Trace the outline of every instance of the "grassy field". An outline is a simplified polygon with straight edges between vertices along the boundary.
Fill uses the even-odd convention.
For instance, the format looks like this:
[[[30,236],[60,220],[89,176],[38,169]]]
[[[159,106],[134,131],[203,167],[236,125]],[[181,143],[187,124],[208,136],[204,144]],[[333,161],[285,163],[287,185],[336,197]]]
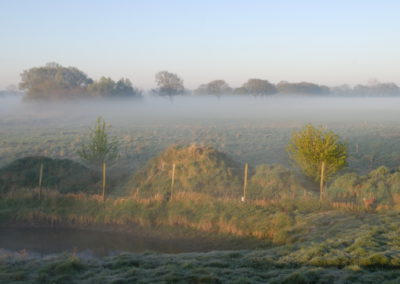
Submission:
[[[120,138],[121,146],[120,158],[114,169],[114,173],[118,175],[130,174],[144,166],[148,161],[172,144],[186,145],[195,142],[213,146],[217,149],[229,155],[238,162],[247,162],[254,166],[277,163],[287,167],[291,166],[285,148],[290,138],[291,131],[297,127],[301,127],[303,123],[280,123],[253,121],[225,121],[217,120],[208,124],[203,124],[191,122],[161,123],[147,123],[143,126],[136,123],[126,124],[115,122],[112,129],[112,134]],[[49,120],[44,120],[37,123],[23,121],[19,124],[11,123],[5,120],[0,123],[0,166],[6,165],[17,158],[40,155],[55,158],[64,158],[79,160],[76,151],[85,139],[88,129],[93,121],[63,125],[57,125],[58,121],[53,123]],[[366,125],[361,123],[347,124],[336,123],[329,127],[337,133],[349,144],[349,168],[360,173],[365,173],[382,165],[392,168],[397,168],[400,160],[400,128],[394,123],[370,123]]]
[[[96,194],[99,185],[98,181],[82,189],[57,191],[47,184],[40,200],[36,189],[17,187],[0,192],[0,226],[30,226],[91,228],[97,230],[146,231],[168,238],[201,238],[221,244],[222,251],[203,253],[165,254],[155,253],[127,254],[98,258],[64,254],[39,257],[28,252],[0,252],[0,283],[193,283],[400,283],[400,172],[397,168],[400,160],[400,129],[395,123],[337,123],[329,126],[347,142],[349,149],[349,167],[328,183],[326,201],[320,203],[314,188],[290,164],[285,149],[292,129],[303,124],[295,123],[221,119],[202,123],[194,121],[147,122],[115,121],[111,134],[120,137],[121,157],[115,167],[110,169],[109,193],[105,202]],[[66,122],[45,117],[30,121],[13,117],[0,121],[0,167],[24,156],[41,155],[52,158],[67,158],[77,161],[76,149],[82,144],[92,119],[82,123],[80,119]],[[188,145],[194,142],[214,146],[219,152],[215,161],[201,158],[195,160],[176,151],[161,152],[171,144]],[[170,190],[170,152],[188,163],[176,165],[178,174],[186,171],[185,178],[177,176],[176,191],[170,200],[165,199],[165,189]],[[251,167],[247,202],[241,202],[243,165],[246,161]],[[366,207],[362,200],[376,196],[376,205]],[[233,189],[233,194],[222,195],[225,189]],[[33,177],[37,178],[37,171],[31,167]],[[144,194],[136,188],[147,190],[149,194]],[[209,183],[203,183],[207,177],[212,177]],[[220,168],[220,161],[229,166]],[[31,172],[27,170],[24,175],[29,176]],[[72,175],[68,180],[75,181]]]

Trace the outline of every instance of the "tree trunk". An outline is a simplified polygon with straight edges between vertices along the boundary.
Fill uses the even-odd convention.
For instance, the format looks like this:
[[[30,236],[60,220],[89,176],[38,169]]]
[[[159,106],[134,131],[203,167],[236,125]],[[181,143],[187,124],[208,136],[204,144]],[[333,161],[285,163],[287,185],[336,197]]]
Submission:
[[[323,193],[324,186],[325,170],[325,163],[326,162],[322,161],[321,166],[320,184],[320,201],[324,200],[323,199],[323,195],[324,191]]]

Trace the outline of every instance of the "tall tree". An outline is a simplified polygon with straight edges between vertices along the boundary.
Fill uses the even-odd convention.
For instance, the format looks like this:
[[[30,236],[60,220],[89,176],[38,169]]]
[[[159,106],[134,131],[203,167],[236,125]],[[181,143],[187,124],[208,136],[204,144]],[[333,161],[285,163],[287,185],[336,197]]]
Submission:
[[[177,74],[171,73],[167,71],[159,71],[155,76],[155,80],[157,85],[157,89],[154,91],[160,95],[169,96],[171,97],[175,95],[183,94],[184,90],[183,81]]]
[[[340,141],[339,136],[331,131],[326,130],[321,127],[317,128],[310,124],[305,126],[305,127],[298,131],[293,131],[291,140],[287,148],[288,153],[290,157],[300,168],[306,175],[311,177],[320,182],[320,198],[322,201],[324,193],[323,191],[325,182],[334,174],[346,165],[347,153],[347,148],[345,144]]]

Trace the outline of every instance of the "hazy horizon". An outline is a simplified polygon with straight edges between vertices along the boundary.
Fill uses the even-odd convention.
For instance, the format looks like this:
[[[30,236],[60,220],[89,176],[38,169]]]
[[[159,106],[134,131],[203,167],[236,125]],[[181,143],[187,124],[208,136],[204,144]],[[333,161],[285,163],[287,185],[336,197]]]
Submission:
[[[193,89],[204,83],[217,79],[224,79],[230,86],[239,86],[249,78],[262,78],[274,83],[284,80],[295,82],[307,81],[330,86],[345,84],[364,84],[372,79],[400,84],[397,72],[400,66],[397,12],[400,8],[400,3],[394,0],[376,1],[296,1],[292,0],[278,1],[184,1],[180,0],[160,1],[80,1],[56,2],[47,0],[35,1],[3,1],[0,5],[3,15],[0,20],[0,29],[3,44],[0,50],[0,90],[19,82],[21,72],[35,66],[41,66],[48,62],[57,62],[65,66],[76,66],[95,79],[105,75],[115,79],[128,77],[135,86],[145,89],[154,88],[154,74],[162,69],[178,74],[184,81],[185,87]]]

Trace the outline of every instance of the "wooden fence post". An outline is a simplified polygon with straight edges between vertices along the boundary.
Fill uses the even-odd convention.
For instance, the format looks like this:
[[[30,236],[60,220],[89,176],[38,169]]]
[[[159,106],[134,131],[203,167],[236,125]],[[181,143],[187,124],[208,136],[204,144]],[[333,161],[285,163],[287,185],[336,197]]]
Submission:
[[[42,187],[43,173],[43,169],[44,167],[42,162],[40,165],[39,180],[39,199],[41,199],[42,193]]]
[[[324,194],[323,190],[324,184],[325,168],[325,163],[324,160],[321,164],[321,168],[320,185],[320,201],[322,201],[323,197],[323,192]]]
[[[248,174],[248,163],[245,163],[244,176],[243,194],[242,201],[244,202],[246,199],[247,184]]]
[[[106,182],[106,164],[107,163],[103,162],[102,167],[102,195],[103,203],[105,202],[105,198]]]
[[[172,170],[171,185],[171,191],[170,189],[171,193],[170,198],[172,198],[173,190],[174,186],[175,172],[175,168],[176,166],[174,162],[173,164]]]

